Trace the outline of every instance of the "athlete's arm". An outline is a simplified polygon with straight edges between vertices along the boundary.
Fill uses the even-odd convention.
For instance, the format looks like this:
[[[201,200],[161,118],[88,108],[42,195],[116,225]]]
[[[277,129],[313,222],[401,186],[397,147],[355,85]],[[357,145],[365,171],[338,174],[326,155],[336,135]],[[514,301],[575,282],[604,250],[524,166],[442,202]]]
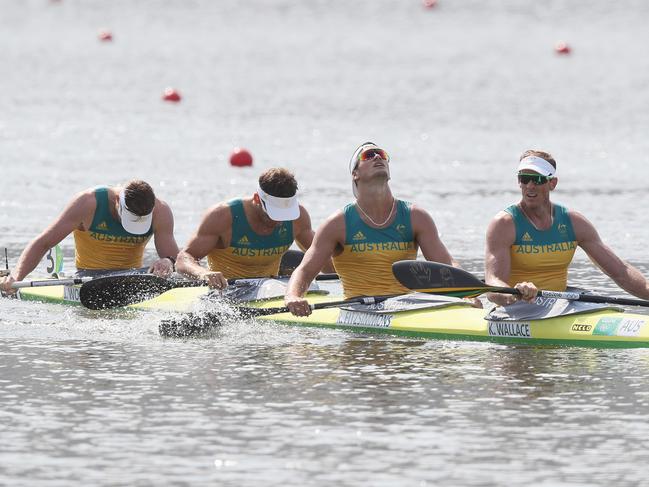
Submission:
[[[157,200],[153,216],[153,222],[154,240],[159,259],[151,265],[149,271],[156,275],[164,277],[170,275],[173,271],[174,265],[173,260],[176,260],[179,249],[174,236],[174,221],[172,212],[169,206],[163,200]]]
[[[643,299],[649,299],[649,284],[639,270],[617,256],[611,248],[602,241],[593,224],[579,213],[571,210],[569,214],[578,244],[586,253],[594,264],[613,280],[620,287],[631,294]]]
[[[314,230],[313,230],[309,213],[300,204],[300,215],[297,220],[293,221],[294,237],[297,244],[301,250],[306,251],[311,247],[315,234]],[[328,258],[321,269],[320,272],[331,273],[335,272],[331,258]]]
[[[11,289],[11,282],[23,280],[26,276],[34,270],[47,251],[56,245],[77,228],[82,228],[87,220],[92,220],[88,215],[94,214],[96,203],[94,192],[84,192],[75,196],[59,216],[39,235],[30,242],[23,251],[16,266],[9,275],[0,282],[0,288],[8,294],[16,291]]]
[[[515,240],[515,225],[511,215],[503,211],[498,214],[490,223],[487,229],[485,255],[485,282],[491,286],[509,287],[508,283],[511,272],[511,259],[510,250]],[[496,293],[487,293],[486,297],[491,301],[499,305],[504,306],[514,302],[520,297]],[[521,291],[521,299],[532,300],[538,292],[533,283],[517,283],[515,287]]]
[[[303,298],[313,280],[330,258],[342,249],[345,233],[345,227],[344,216],[342,212],[337,212],[317,229],[312,244],[308,249],[301,263],[291,276],[285,298],[285,304],[295,316],[307,316],[312,313],[307,300]]]
[[[227,281],[221,272],[210,270],[200,265],[199,261],[215,248],[225,248],[224,237],[231,228],[232,220],[230,209],[227,204],[220,204],[208,210],[201,222],[197,231],[190,239],[186,247],[178,253],[176,265],[177,271],[188,276],[206,280],[209,286],[221,289],[227,287]]]
[[[415,241],[421,250],[426,260],[431,261],[438,262],[459,267],[459,264],[454,260],[444,244],[441,240],[435,224],[429,213],[416,205],[411,205],[411,219]]]

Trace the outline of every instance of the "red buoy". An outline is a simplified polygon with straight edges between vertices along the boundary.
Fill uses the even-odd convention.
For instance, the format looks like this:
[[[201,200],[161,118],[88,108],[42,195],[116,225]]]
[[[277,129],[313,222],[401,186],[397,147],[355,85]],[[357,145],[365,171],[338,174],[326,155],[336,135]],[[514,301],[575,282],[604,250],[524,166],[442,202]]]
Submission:
[[[437,0],[422,0],[422,3],[425,8],[432,8],[436,6],[437,4]]]
[[[176,90],[170,87],[167,87],[164,92],[162,99],[166,101],[173,102],[179,102],[181,99],[180,93]]]
[[[559,54],[563,55],[570,54],[571,52],[571,48],[567,44],[567,43],[563,41],[560,41],[555,44],[555,51]]]
[[[103,29],[99,31],[98,36],[99,40],[106,42],[108,41],[112,41],[113,39],[112,34],[109,30],[105,29]]]
[[[230,165],[238,167],[252,166],[253,160],[252,156],[249,151],[243,148],[235,147],[230,157]]]

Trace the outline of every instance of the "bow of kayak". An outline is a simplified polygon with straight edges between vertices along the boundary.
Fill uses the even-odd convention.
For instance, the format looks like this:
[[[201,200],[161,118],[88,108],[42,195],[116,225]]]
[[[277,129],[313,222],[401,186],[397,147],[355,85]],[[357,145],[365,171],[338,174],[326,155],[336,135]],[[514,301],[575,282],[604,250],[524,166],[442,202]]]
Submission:
[[[459,305],[454,305],[445,308],[405,311],[388,314],[371,314],[357,313],[351,315],[344,310],[333,308],[314,311],[309,317],[296,317],[288,313],[264,316],[256,319],[296,325],[351,329],[366,332],[378,332],[435,339],[448,339],[516,343],[606,347],[649,347],[649,316],[605,309],[581,314],[562,316],[540,320],[518,321],[490,321],[485,318],[486,310]],[[280,301],[266,305],[278,306]]]

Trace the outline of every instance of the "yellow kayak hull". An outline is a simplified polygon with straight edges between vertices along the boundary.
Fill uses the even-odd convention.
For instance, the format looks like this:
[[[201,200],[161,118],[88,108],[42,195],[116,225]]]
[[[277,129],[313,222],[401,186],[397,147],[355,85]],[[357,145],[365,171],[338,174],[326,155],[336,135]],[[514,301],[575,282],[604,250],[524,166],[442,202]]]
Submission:
[[[383,333],[430,338],[492,341],[506,343],[533,343],[607,347],[649,347],[649,316],[606,309],[540,320],[518,321],[489,321],[485,319],[486,311],[459,303],[444,307],[393,312],[365,313],[334,308],[316,310],[308,317],[296,317],[288,313],[275,314],[258,317],[258,320],[302,326],[348,329],[362,332]],[[192,311],[202,295],[209,291],[206,287],[175,288],[150,300],[127,306],[130,310],[151,310],[184,313]],[[80,304],[65,298],[63,286],[40,287],[20,290],[20,299],[66,304]],[[246,304],[252,307],[280,307],[284,304],[280,298]],[[341,300],[339,296],[312,295],[308,298],[314,303]]]

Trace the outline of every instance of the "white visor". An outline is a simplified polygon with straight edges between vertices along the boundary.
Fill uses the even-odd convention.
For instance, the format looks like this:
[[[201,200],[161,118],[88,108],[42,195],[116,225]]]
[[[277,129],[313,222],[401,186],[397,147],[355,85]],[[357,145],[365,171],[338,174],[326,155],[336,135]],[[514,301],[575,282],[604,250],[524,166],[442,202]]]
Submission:
[[[262,202],[262,206],[270,218],[275,221],[289,221],[296,220],[300,215],[300,210],[297,195],[290,197],[278,197],[270,195],[265,192],[260,188],[258,188],[257,192]]]
[[[536,172],[541,175],[548,177],[553,177],[556,172],[555,168],[547,161],[545,159],[535,156],[528,156],[520,161],[518,168],[518,172],[526,170],[531,170]]]
[[[125,198],[125,193],[122,189],[119,196],[119,214],[122,227],[131,234],[140,235],[147,233],[151,227],[152,221],[152,212],[144,216],[140,216],[130,211],[126,205]]]
[[[356,149],[350,160],[349,165],[349,171],[352,176],[352,188],[354,197],[358,197],[357,191],[357,187],[356,183],[353,179],[353,175],[352,174],[359,162],[359,158],[361,153],[366,149],[370,147],[379,148],[377,145],[371,142],[365,142]]]

